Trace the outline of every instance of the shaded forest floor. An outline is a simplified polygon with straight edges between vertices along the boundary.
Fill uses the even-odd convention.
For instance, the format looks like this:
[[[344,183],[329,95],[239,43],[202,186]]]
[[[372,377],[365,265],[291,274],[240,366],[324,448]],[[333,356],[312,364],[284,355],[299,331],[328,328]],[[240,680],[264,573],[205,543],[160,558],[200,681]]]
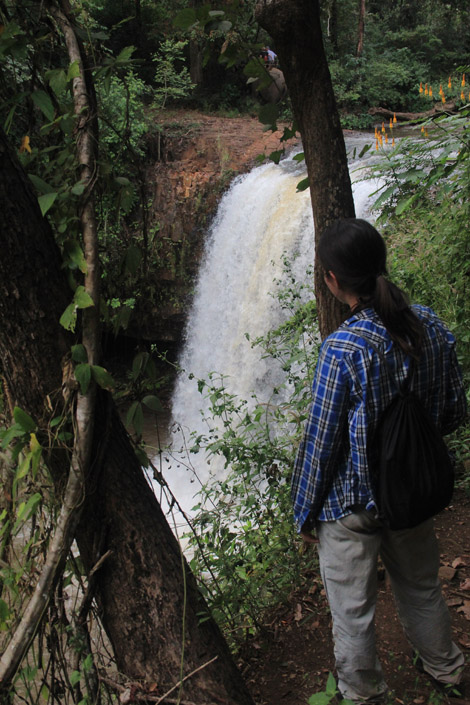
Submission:
[[[319,574],[308,575],[309,590],[293,594],[288,604],[273,613],[265,634],[253,642],[242,660],[242,668],[257,705],[305,705],[312,694],[324,690],[329,672],[334,672],[334,662],[329,611]],[[435,520],[441,549],[441,577],[445,597],[451,612],[455,640],[466,655],[467,663],[464,678],[470,682],[470,552],[470,497],[458,490],[452,504]],[[379,573],[379,594],[376,619],[378,649],[388,685],[395,695],[389,702],[403,705],[447,702],[445,697],[436,693],[426,676],[418,674],[412,663],[411,648],[404,635],[397,616],[389,584],[384,571]],[[461,704],[470,700],[452,698],[449,702]]]

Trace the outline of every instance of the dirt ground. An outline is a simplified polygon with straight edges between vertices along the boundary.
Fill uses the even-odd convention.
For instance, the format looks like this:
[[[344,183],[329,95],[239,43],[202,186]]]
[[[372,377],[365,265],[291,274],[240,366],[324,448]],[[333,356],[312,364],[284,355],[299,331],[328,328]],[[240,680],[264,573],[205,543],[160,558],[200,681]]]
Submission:
[[[308,592],[293,594],[289,603],[276,612],[264,636],[252,645],[242,664],[244,673],[257,705],[306,705],[310,696],[324,690],[329,673],[335,671],[328,606],[319,576],[315,574],[310,577],[310,587]],[[441,577],[444,593],[451,613],[455,640],[466,655],[467,663],[464,677],[470,683],[470,542],[470,497],[458,490],[453,502],[435,521],[441,548]],[[376,618],[378,651],[385,673],[387,682],[394,695],[389,702],[401,705],[415,704],[419,705],[445,703],[447,699],[436,693],[426,676],[418,674],[412,663],[411,648],[402,631],[386,576],[380,572],[379,593]],[[470,699],[452,699],[451,703],[470,703]]]

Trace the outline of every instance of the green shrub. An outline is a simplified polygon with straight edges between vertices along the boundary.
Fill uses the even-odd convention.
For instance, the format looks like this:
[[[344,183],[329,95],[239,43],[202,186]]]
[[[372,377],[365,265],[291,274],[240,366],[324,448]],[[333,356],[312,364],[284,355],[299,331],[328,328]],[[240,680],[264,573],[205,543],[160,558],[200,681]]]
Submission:
[[[215,616],[235,642],[260,627],[267,609],[280,603],[300,583],[306,563],[297,549],[290,498],[289,480],[300,435],[303,431],[310,400],[310,387],[317,355],[318,338],[314,300],[303,304],[298,285],[292,277],[292,286],[278,293],[279,305],[292,314],[288,321],[252,344],[260,348],[260,355],[273,358],[282,363],[289,394],[283,394],[283,387],[273,389],[268,403],[260,403],[254,395],[248,402],[228,393],[223,376],[213,374],[208,381],[198,380],[199,390],[210,400],[210,410],[207,418],[210,434],[192,438],[192,452],[206,451],[211,461],[224,465],[224,480],[207,483],[199,492],[197,512],[194,522],[195,535],[189,536],[191,549],[194,553],[191,563],[192,570],[201,578],[203,591]],[[313,297],[311,287],[305,287]]]

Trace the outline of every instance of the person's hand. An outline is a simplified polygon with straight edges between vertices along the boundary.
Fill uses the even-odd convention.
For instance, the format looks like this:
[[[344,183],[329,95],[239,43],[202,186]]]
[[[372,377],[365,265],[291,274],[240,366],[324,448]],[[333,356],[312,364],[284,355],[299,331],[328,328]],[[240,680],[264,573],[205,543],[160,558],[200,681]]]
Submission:
[[[300,533],[301,536],[304,544],[311,544],[318,543],[318,538],[311,533],[310,531],[302,530]]]

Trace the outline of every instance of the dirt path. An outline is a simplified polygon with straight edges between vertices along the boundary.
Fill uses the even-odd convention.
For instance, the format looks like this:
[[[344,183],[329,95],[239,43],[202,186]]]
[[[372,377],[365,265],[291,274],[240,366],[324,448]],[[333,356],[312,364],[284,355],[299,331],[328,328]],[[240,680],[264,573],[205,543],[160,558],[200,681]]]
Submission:
[[[306,593],[292,595],[290,603],[277,612],[275,620],[263,640],[258,640],[245,664],[246,676],[258,705],[306,705],[311,694],[324,690],[328,674],[334,670],[334,663],[328,607],[319,575],[310,576],[310,590]],[[470,498],[460,491],[456,493],[453,504],[437,518],[436,525],[441,547],[441,576],[445,596],[451,612],[455,639],[466,655],[467,661],[470,656]],[[388,684],[396,696],[389,703],[424,705],[445,702],[445,697],[436,694],[426,677],[418,674],[412,663],[410,646],[405,638],[397,617],[389,585],[385,575],[381,575],[376,619],[378,648]],[[467,663],[465,677],[470,681],[470,667]],[[451,699],[452,704],[470,701]]]

